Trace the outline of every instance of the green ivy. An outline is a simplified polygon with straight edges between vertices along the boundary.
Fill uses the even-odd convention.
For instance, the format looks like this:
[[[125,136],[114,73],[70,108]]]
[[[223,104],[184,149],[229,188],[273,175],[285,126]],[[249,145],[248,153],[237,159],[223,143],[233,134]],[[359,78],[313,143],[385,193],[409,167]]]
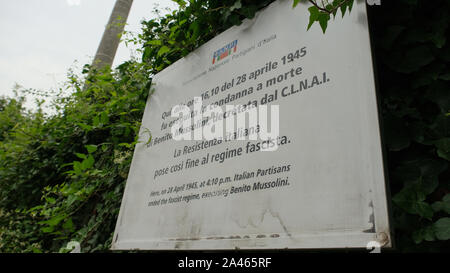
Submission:
[[[111,241],[130,164],[151,82],[152,76],[230,27],[239,24],[246,18],[253,18],[256,12],[270,4],[273,0],[175,0],[180,5],[177,10],[152,20],[142,22],[143,35],[129,38],[126,42],[142,44],[142,62],[128,61],[113,70],[92,71],[86,66],[81,77],[70,72],[66,90],[72,91],[59,93],[52,102],[54,115],[45,115],[40,101],[38,111],[27,111],[23,106],[27,93],[37,91],[18,89],[15,98],[0,98],[0,252],[68,252],[73,242],[80,243],[82,252],[108,251]],[[432,5],[426,0],[401,0],[397,1],[382,1],[381,7],[368,7],[379,86],[380,106],[388,165],[389,185],[392,197],[393,222],[397,249],[401,251],[442,251],[449,236],[450,223],[449,213],[450,107],[449,79],[450,45],[447,40],[450,8],[450,1],[436,0]],[[341,17],[351,11],[354,0],[315,1],[293,0],[293,8],[309,8],[310,20],[307,29],[317,22],[325,33],[329,23],[340,13]]]
[[[450,150],[450,84],[449,79],[450,43],[446,40],[449,35],[450,1],[434,1],[432,6],[426,1],[401,0],[403,1],[383,1],[380,7],[370,9],[370,20],[376,58],[384,134],[386,142],[390,187],[392,195],[394,226],[398,249],[405,251],[439,251],[445,249],[445,241],[450,239],[450,220],[448,212],[450,171],[449,166]]]
[[[44,116],[41,110],[36,113],[25,113],[21,104],[24,100],[22,96],[18,99],[2,99],[2,108],[6,109],[0,112],[0,119],[17,117],[9,123],[16,125],[2,132],[3,138],[0,142],[0,189],[0,252],[32,251],[37,252],[58,252],[69,241],[79,241],[84,251],[108,250],[120,204],[125,182],[128,172],[150,84],[146,65],[134,62],[127,62],[118,67],[115,71],[106,70],[98,73],[90,73],[87,79],[89,88],[83,91],[80,87],[83,80],[71,74],[69,86],[75,91],[67,96],[58,96],[54,102],[60,110],[53,116]],[[16,246],[16,242],[22,242]]]

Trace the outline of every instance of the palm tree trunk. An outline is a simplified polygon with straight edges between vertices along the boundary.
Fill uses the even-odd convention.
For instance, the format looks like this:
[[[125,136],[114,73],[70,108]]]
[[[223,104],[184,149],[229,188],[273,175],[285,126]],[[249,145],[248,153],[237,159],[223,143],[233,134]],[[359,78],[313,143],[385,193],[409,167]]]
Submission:
[[[110,17],[104,33],[93,62],[92,67],[95,68],[100,69],[106,66],[112,66],[116,52],[120,42],[121,34],[123,33],[126,22],[133,2],[133,0],[116,0],[116,2]]]

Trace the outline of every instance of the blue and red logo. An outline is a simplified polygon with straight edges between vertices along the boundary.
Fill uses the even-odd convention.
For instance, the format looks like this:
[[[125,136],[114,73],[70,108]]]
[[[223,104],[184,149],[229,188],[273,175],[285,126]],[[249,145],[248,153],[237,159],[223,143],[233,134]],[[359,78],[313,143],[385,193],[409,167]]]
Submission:
[[[212,63],[213,64],[218,61],[223,59],[230,55],[232,55],[237,50],[237,46],[238,40],[234,40],[234,41],[230,43],[218,50],[214,52]]]

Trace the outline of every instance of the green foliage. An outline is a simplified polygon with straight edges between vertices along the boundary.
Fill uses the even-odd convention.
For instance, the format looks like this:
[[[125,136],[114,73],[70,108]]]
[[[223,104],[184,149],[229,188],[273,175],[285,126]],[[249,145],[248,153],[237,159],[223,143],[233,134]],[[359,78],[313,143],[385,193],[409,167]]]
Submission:
[[[449,167],[450,153],[450,136],[449,97],[450,84],[448,80],[450,53],[450,45],[447,41],[450,13],[450,3],[446,1],[435,1],[432,6],[426,1],[404,1],[383,1],[381,6],[373,10],[371,17],[379,82],[384,130],[388,152],[390,187],[393,198],[394,224],[398,248],[403,251],[437,251],[445,249],[445,240],[449,239],[450,226],[449,221],[449,191],[450,171]]]
[[[354,0],[336,0],[330,1],[304,0],[294,0],[293,5],[294,9],[300,2],[307,2],[311,4],[308,10],[310,14],[309,21],[307,28],[309,30],[314,23],[318,22],[324,34],[325,34],[328,24],[328,23],[332,15],[334,19],[339,10],[343,18],[347,11],[351,12],[353,6]]]
[[[55,115],[45,115],[40,107],[35,111],[26,111],[23,106],[26,97],[18,94],[15,98],[0,98],[0,252],[69,252],[78,241],[83,252],[105,251],[109,249],[121,199],[151,82],[151,77],[229,27],[240,24],[245,18],[253,18],[258,10],[268,5],[272,0],[253,1],[249,0],[173,0],[179,4],[179,9],[158,18],[143,22],[143,34],[127,41],[142,44],[142,62],[128,61],[114,70],[90,71],[89,65],[83,70],[84,78],[69,73],[68,95],[59,94],[53,102]],[[450,130],[449,72],[450,46],[447,42],[450,6],[449,1],[439,0],[431,6],[426,0],[403,1],[383,1],[383,5],[372,12],[371,20],[380,86],[381,113],[388,157],[389,186],[393,197],[394,224],[398,249],[402,251],[442,250],[449,237],[450,219],[448,215],[450,204],[449,190]],[[342,16],[351,11],[354,0],[314,1],[309,1],[310,20],[307,29],[317,21],[325,33],[329,20],[340,12]],[[303,1],[293,0],[294,7]],[[144,130],[150,140],[151,132]]]
[[[55,102],[60,110],[53,116],[43,116],[41,110],[34,113],[24,113],[21,103],[25,99],[1,99],[3,109],[0,113],[0,120],[10,119],[15,126],[9,125],[2,133],[3,138],[0,142],[0,189],[0,223],[0,252],[46,252],[50,251],[57,252],[69,241],[79,241],[84,251],[108,250],[110,246],[110,241],[118,212],[124,186],[131,160],[133,148],[136,143],[140,122],[148,93],[149,81],[148,72],[144,64],[133,62],[123,63],[116,71],[105,70],[100,73],[91,73],[88,77],[89,86],[85,91],[80,88],[82,80],[72,75],[70,85],[75,91],[67,97],[58,97]]]
[[[243,19],[248,18],[254,18],[256,11],[266,6],[274,0],[262,0],[258,1],[244,0],[191,0],[187,6],[186,1],[174,1],[181,5],[179,9],[163,17],[148,21],[143,23],[143,34],[141,38],[144,44],[143,61],[151,65],[151,73],[157,73],[180,58],[185,56],[204,43],[223,31],[234,25],[240,25]]]

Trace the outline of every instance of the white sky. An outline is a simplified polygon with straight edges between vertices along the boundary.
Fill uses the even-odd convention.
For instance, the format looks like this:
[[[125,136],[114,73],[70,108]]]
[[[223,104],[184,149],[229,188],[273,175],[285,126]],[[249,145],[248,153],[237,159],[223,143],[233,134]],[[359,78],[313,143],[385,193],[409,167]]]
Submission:
[[[80,71],[83,65],[92,61],[113,7],[116,0],[0,0],[0,95],[11,95],[14,83],[18,83],[24,87],[45,90],[56,87],[66,80],[67,70],[74,65]],[[156,15],[152,12],[156,3],[160,9],[167,7],[174,9],[177,5],[170,0],[134,0],[128,20],[126,30],[134,32],[140,31],[140,21],[145,18],[152,18]],[[121,42],[113,65],[117,65],[130,58],[130,50]]]

